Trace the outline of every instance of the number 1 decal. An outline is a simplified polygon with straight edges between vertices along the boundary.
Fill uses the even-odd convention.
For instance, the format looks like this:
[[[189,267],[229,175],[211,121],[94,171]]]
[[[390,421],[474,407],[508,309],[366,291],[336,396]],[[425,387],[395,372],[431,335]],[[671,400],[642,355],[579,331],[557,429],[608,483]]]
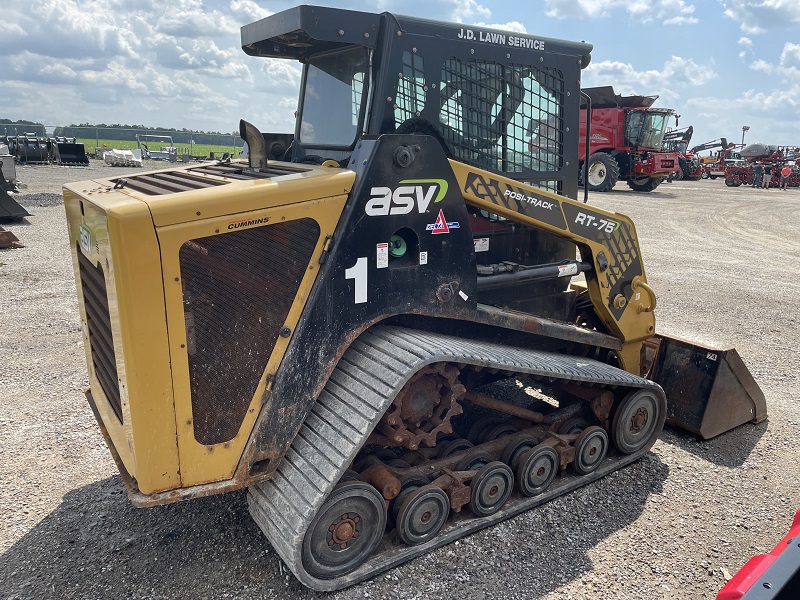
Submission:
[[[355,280],[355,304],[367,303],[367,267],[368,263],[366,257],[360,257],[354,266],[345,270],[345,279],[351,279]]]

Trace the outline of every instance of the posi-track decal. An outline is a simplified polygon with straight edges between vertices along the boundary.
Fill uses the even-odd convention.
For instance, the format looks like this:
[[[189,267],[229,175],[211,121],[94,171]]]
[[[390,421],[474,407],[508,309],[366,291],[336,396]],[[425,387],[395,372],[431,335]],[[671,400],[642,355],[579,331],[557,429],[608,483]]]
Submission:
[[[485,177],[478,173],[471,172],[467,175],[464,192],[515,211],[548,224],[559,229],[566,230],[566,224],[561,209],[559,200],[544,195],[540,196],[535,192],[507,184],[490,177]]]

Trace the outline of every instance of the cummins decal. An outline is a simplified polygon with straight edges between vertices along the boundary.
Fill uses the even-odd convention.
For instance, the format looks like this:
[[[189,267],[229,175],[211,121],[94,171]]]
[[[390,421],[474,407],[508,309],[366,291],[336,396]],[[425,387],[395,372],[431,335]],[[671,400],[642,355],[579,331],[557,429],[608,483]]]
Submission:
[[[227,227],[228,230],[233,230],[241,228],[248,227],[255,225],[265,224],[269,221],[269,217],[262,218],[246,220],[242,220],[230,222]]]
[[[481,173],[469,172],[467,176],[464,189],[465,193],[507,208],[545,223],[559,229],[566,230],[566,224],[561,209],[561,203],[556,199],[542,195],[538,195],[535,191],[511,185],[490,177],[484,177]]]

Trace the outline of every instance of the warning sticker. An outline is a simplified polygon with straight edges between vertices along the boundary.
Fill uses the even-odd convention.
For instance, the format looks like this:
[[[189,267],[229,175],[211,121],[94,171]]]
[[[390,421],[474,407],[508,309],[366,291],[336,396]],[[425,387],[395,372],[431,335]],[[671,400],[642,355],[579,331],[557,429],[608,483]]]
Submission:
[[[564,265],[558,265],[559,277],[562,277],[576,275],[578,271],[577,266],[575,263]]]
[[[376,264],[377,268],[387,268],[389,263],[389,258],[388,243],[378,243],[376,246]]]
[[[479,238],[473,239],[474,245],[474,250],[477,254],[477,252],[485,252],[489,250],[489,238]]]

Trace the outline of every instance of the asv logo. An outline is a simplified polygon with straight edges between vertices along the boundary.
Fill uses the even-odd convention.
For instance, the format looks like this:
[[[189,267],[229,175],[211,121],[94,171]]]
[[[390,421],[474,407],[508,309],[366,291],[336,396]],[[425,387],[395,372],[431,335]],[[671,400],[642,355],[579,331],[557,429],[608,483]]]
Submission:
[[[393,190],[387,187],[373,187],[370,191],[370,200],[366,203],[365,214],[371,216],[401,215],[410,213],[415,207],[419,213],[425,213],[430,204],[440,202],[446,195],[448,188],[448,181],[441,179],[422,179],[418,180],[406,180],[400,181],[400,186]]]

